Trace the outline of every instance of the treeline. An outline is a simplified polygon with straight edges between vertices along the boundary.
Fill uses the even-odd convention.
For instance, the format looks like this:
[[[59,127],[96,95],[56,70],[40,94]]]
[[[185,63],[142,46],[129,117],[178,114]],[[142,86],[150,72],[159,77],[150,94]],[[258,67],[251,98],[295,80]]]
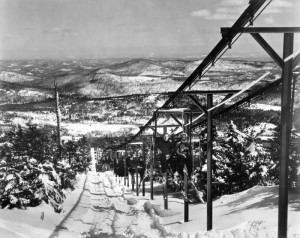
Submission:
[[[74,189],[74,184],[77,173],[85,172],[89,165],[91,160],[89,147],[86,139],[83,138],[76,142],[72,141],[67,142],[61,146],[61,151],[58,147],[56,134],[54,128],[48,127],[38,127],[37,125],[28,123],[26,127],[18,126],[13,130],[1,135],[0,152],[0,206],[3,208],[25,208],[28,206],[37,206],[43,201],[53,206],[56,212],[60,212],[62,208],[61,204],[63,203],[65,196],[64,190],[69,189]]]
[[[213,165],[213,175],[214,181],[213,183],[215,196],[219,196],[223,194],[228,194],[244,190],[259,184],[262,185],[278,185],[279,181],[280,129],[280,112],[276,111],[251,110],[245,108],[241,108],[232,112],[222,115],[214,120],[214,126]],[[296,190],[300,189],[300,175],[298,171],[300,167],[300,148],[290,146],[290,153],[288,175],[288,186],[290,190]],[[202,126],[198,131],[201,136],[202,158],[200,171],[196,171],[201,178],[200,180],[206,184],[206,173],[205,169],[206,163],[206,127]],[[297,109],[294,111],[292,131],[297,131],[297,123],[300,110]],[[291,142],[299,141],[299,138],[291,135]]]
[[[280,144],[279,131],[280,127],[272,123],[278,122],[278,112],[272,112],[264,113],[254,112],[252,116],[249,116],[249,110],[245,115],[245,111],[240,111],[237,115],[236,122],[224,120],[221,126],[216,123],[213,129],[213,155],[212,159],[213,181],[212,197],[217,197],[226,194],[230,194],[246,190],[256,185],[261,185],[266,186],[279,184],[279,166]],[[195,186],[205,194],[207,189],[207,130],[204,125],[201,129],[196,131],[201,139],[201,143],[194,143],[193,150],[194,157],[192,162],[195,169],[191,176],[189,186],[191,189]],[[300,164],[300,148],[290,147],[290,153],[288,175],[288,189],[292,191],[299,191],[300,187],[300,176],[299,172]],[[168,185],[170,190],[175,191],[180,191],[183,187],[183,180],[178,177],[176,171],[178,160],[176,159],[177,155],[171,153],[170,158],[168,161],[170,173],[168,175]],[[161,153],[158,149],[158,160],[155,167],[154,178],[157,181],[163,182],[162,163]],[[131,148],[133,154],[137,154],[140,148]],[[178,141],[177,137],[171,134],[171,142]],[[147,162],[149,163],[149,150],[146,151]],[[298,139],[292,136],[292,141]],[[174,147],[172,151],[177,151]],[[111,143],[117,143],[112,140]],[[147,168],[150,168],[148,163]]]

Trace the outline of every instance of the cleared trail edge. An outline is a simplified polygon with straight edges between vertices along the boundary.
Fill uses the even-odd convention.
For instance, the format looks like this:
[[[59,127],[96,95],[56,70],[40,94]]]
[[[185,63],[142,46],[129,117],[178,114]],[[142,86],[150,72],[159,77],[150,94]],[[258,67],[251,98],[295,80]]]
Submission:
[[[121,238],[134,237],[167,237],[168,233],[161,224],[158,217],[154,214],[154,211],[144,204],[148,203],[144,200],[138,201],[129,197],[125,187],[115,183],[115,177],[111,172],[97,173],[91,170],[87,175],[83,190],[77,202],[62,222],[58,225],[56,230],[51,234],[50,238],[59,237],[115,237]]]

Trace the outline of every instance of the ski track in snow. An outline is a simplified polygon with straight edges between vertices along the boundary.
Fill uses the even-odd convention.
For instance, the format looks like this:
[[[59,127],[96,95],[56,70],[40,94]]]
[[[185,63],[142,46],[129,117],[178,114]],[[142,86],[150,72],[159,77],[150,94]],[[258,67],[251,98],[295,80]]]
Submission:
[[[139,202],[133,205],[128,205],[126,198],[124,196],[126,193],[125,188],[114,182],[115,178],[111,172],[102,173],[98,173],[94,170],[87,174],[87,181],[81,198],[78,204],[73,211],[59,227],[55,234],[51,237],[108,237],[149,237],[153,238],[158,237],[162,237],[162,232],[158,229],[156,227],[154,220],[144,211],[143,202]]]
[[[147,214],[144,207],[146,201],[144,199],[136,201],[137,203],[131,206],[127,202],[126,195],[131,193],[126,193],[126,187],[121,185],[123,182],[117,184],[115,176],[111,172],[99,173],[93,171],[88,173],[87,180],[82,196],[78,204],[52,237],[75,238],[79,237],[90,238],[131,238],[135,237],[152,238],[166,237],[175,238],[190,238],[223,237],[238,238],[246,237],[250,238],[259,237],[276,237],[276,230],[265,227],[265,223],[258,221],[248,221],[230,229],[222,230],[217,230],[197,232],[175,232],[171,229],[163,226],[160,217],[155,214],[152,209]]]
[[[271,227],[263,221],[255,220],[249,220],[227,229],[206,231],[201,229],[196,232],[189,232],[189,228],[177,232],[169,226],[164,226],[162,218],[151,208],[152,203],[149,199],[133,197],[132,192],[125,190],[128,188],[124,185],[124,179],[117,179],[111,171],[97,173],[95,170],[95,159],[92,152],[93,163],[92,166],[93,170],[87,173],[87,179],[78,203],[74,207],[74,208],[57,228],[50,238],[58,237],[69,238],[79,237],[88,238],[131,238],[135,237],[142,238],[158,238],[162,237],[173,238],[226,238],[256,238],[277,237],[277,231],[276,227]],[[228,203],[226,195],[220,200],[215,203],[224,203]],[[288,237],[299,237],[294,234]]]
[[[276,230],[265,226],[264,222],[258,221],[248,221],[226,230],[219,230],[192,232],[174,232],[172,228],[163,226],[161,219],[151,208],[148,214],[145,210],[146,199],[137,200],[133,205],[128,204],[126,197],[130,198],[130,192],[126,192],[126,188],[120,180],[118,184],[115,177],[111,172],[99,173],[92,171],[87,173],[87,179],[82,196],[78,204],[75,208],[66,218],[54,234],[49,237],[53,237],[66,238],[70,237],[99,238],[131,238],[135,237],[150,238],[168,237],[173,238],[188,238],[223,237],[238,238],[246,237],[250,238],[259,237],[276,237]]]
[[[167,212],[161,208],[163,204],[163,198],[157,195],[155,201],[142,196],[135,196],[133,191],[128,186],[124,186],[124,180],[115,177],[111,171],[100,173],[95,172],[95,161],[93,157],[93,170],[82,176],[86,179],[84,183],[82,178],[76,193],[70,194],[69,201],[65,204],[68,214],[57,214],[41,206],[40,210],[30,209],[22,211],[16,210],[9,211],[3,210],[5,215],[0,218],[0,237],[28,238],[35,237],[63,238],[67,237],[100,238],[159,238],[164,237],[173,238],[258,238],[277,237],[277,227],[274,218],[277,214],[272,207],[276,201],[277,187],[268,187],[256,186],[248,190],[235,194],[223,196],[214,202],[215,215],[214,220],[216,224],[214,230],[206,231],[205,205],[191,205],[191,210],[189,222],[183,223],[183,200],[176,198],[169,199],[171,209]],[[299,214],[295,209],[299,208],[296,195],[292,195],[296,198],[290,208],[289,237],[294,238],[299,237],[300,231],[297,225]],[[39,217],[41,211],[47,213],[44,220]],[[248,207],[255,206],[244,211]],[[161,189],[157,186],[157,190]]]

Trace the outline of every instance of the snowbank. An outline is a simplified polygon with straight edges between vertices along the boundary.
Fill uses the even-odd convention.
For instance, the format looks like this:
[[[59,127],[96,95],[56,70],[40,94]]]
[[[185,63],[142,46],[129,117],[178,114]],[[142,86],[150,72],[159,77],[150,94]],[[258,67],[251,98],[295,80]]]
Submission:
[[[5,209],[1,210],[0,215],[0,231],[1,237],[12,238],[25,238],[23,237],[34,238],[49,237],[55,230],[68,214],[74,207],[78,201],[83,190],[84,185],[86,177],[83,173],[82,175],[78,176],[75,190],[67,192],[65,201],[63,205],[64,211],[59,214],[54,212],[53,208],[49,205],[43,202],[40,206],[36,207],[29,207],[25,210],[15,209],[11,210]]]
[[[77,189],[69,193],[63,206],[65,210],[62,214],[56,214],[49,205],[43,204],[35,208],[29,208],[25,210],[1,210],[0,217],[0,231],[2,237],[65,237],[81,237],[85,236],[104,237],[114,237],[114,235],[124,237],[181,237],[199,237],[238,238],[277,237],[278,201],[278,186],[256,186],[245,191],[230,195],[225,195],[213,201],[213,230],[206,232],[206,204],[189,204],[189,222],[183,222],[183,201],[177,193],[169,193],[168,198],[168,210],[163,209],[162,185],[155,183],[154,188],[154,200],[150,200],[150,189],[149,182],[146,183],[146,195],[142,196],[141,187],[138,197],[131,189],[131,185],[125,187],[123,179],[115,177],[112,172],[98,173],[91,171],[86,175],[81,175],[78,180]],[[289,194],[289,210],[288,233],[289,237],[300,237],[300,230],[298,224],[300,220],[300,194]]]
[[[240,238],[247,237],[277,237],[278,209],[278,186],[257,186],[242,192],[230,195],[225,195],[217,199],[213,203],[213,231],[206,232],[206,204],[189,204],[189,222],[184,223],[183,211],[184,213],[183,199],[177,198],[177,194],[169,194],[168,199],[168,211],[163,211],[164,203],[162,193],[154,196],[154,200],[149,200],[150,194],[146,193],[146,197],[131,195],[137,199],[143,199],[148,198],[148,204],[145,204],[145,208],[152,217],[156,217],[158,227],[163,227],[164,234],[171,237],[236,237]],[[288,237],[300,237],[300,228],[298,225],[300,221],[300,198],[299,194],[289,194],[289,204]],[[149,190],[149,183],[148,185],[146,189]]]

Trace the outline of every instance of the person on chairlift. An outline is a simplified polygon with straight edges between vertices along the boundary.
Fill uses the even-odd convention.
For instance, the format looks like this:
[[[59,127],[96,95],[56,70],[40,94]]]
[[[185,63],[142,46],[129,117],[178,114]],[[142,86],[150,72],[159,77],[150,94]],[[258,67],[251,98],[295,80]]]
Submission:
[[[187,139],[187,135],[186,133],[182,133],[181,137],[181,141],[179,142],[178,143],[176,147],[176,152],[178,160],[177,165],[177,169],[180,174],[183,174],[184,165],[186,165],[187,169],[188,176],[190,176],[192,172],[192,164],[191,147]]]

